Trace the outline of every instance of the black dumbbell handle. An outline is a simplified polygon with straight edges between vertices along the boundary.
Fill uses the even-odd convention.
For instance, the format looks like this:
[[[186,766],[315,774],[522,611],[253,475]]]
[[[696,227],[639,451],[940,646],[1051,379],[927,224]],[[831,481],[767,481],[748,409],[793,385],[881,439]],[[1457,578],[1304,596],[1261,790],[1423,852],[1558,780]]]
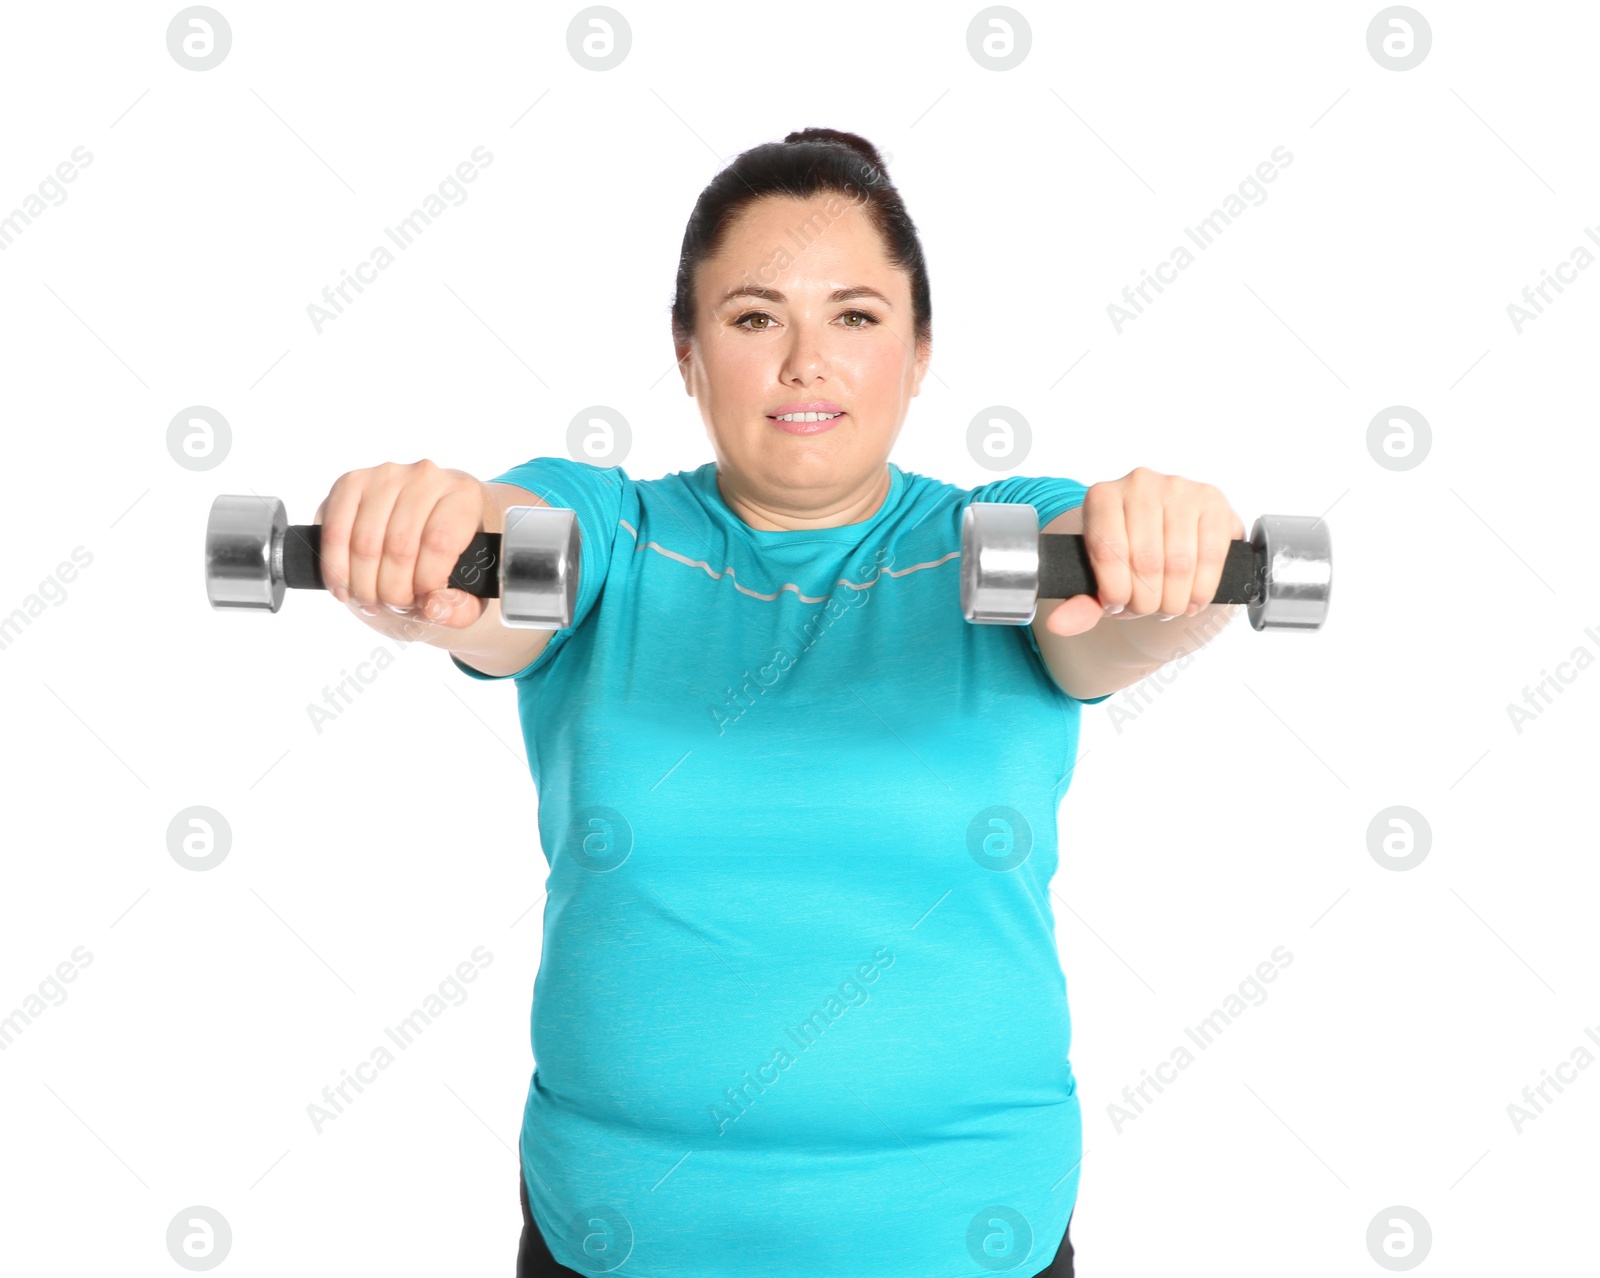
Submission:
[[[1039,599],[1063,599],[1082,594],[1096,594],[1098,589],[1088,555],[1086,538],[1079,534],[1049,533],[1039,535]],[[1229,546],[1213,604],[1253,604],[1262,597],[1264,566],[1250,541],[1234,539]]]
[[[483,599],[498,598],[501,534],[479,531],[458,560],[448,582],[449,586]],[[288,526],[283,543],[283,566],[285,585],[290,588],[311,589],[327,589],[322,573],[320,554],[322,524]]]
[[[1088,555],[1086,539],[1079,534],[1041,534],[1039,538],[1039,597],[1050,599],[1097,593],[1097,586]],[[479,531],[459,558],[447,584],[479,598],[498,598],[498,570],[502,534]],[[1261,597],[1264,566],[1250,541],[1231,541],[1213,602],[1220,604],[1252,604]],[[303,589],[327,589],[321,572],[320,549],[322,525],[291,525],[286,531],[283,548],[283,564],[286,587]]]

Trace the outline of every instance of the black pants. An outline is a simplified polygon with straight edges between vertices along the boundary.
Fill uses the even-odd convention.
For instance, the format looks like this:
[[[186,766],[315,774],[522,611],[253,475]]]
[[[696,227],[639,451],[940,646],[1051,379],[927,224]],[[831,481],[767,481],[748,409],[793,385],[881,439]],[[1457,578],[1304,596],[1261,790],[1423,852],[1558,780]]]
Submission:
[[[518,1253],[516,1278],[585,1278],[581,1274],[557,1263],[552,1256],[531,1214],[525,1180],[519,1168],[519,1187],[523,1226]],[[1074,1278],[1074,1253],[1070,1238],[1070,1214],[1068,1227],[1061,1244],[1050,1266],[1039,1274],[1037,1278]]]

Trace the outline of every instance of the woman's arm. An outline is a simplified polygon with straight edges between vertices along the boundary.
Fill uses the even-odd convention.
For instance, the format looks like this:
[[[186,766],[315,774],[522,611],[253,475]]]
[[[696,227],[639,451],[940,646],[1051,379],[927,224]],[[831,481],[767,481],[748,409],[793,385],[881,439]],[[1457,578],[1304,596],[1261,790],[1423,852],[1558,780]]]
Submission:
[[[1082,506],[1054,518],[1041,532],[1082,534],[1088,526],[1088,552],[1099,594],[1064,601],[1040,599],[1032,627],[1044,664],[1060,688],[1080,700],[1100,696],[1133,685],[1170,661],[1190,653],[1217,636],[1238,610],[1238,605],[1211,604],[1230,541],[1243,536],[1243,523],[1215,487],[1139,468],[1122,479],[1090,486]]]

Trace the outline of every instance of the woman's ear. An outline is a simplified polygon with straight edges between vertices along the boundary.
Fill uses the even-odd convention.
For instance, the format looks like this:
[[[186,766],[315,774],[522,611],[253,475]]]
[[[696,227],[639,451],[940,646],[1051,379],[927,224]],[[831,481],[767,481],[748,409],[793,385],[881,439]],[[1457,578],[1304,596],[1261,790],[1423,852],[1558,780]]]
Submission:
[[[688,342],[674,344],[678,369],[683,379],[686,393],[692,397],[696,394],[693,381],[693,375],[692,344]]]
[[[921,385],[930,365],[931,357],[931,339],[917,342],[916,376],[912,393],[912,397],[920,396]]]

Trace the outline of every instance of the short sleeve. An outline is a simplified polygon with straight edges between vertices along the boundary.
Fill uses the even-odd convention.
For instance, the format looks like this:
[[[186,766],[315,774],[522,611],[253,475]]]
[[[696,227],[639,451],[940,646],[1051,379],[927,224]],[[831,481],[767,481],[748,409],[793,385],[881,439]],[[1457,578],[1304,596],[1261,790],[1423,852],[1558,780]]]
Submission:
[[[512,484],[536,494],[551,506],[574,510],[578,522],[581,546],[578,589],[570,626],[557,630],[541,653],[527,666],[511,675],[490,675],[470,667],[451,654],[457,667],[471,677],[487,680],[502,678],[518,679],[545,664],[586,620],[598,599],[607,578],[625,494],[632,481],[621,467],[604,468],[562,457],[540,457],[524,462],[492,478],[489,482]]]
[[[1082,504],[1087,486],[1070,478],[1012,476],[983,485],[970,491],[968,502],[993,502],[1027,504],[1035,508],[1041,530],[1061,514],[1076,508]],[[1042,664],[1043,660],[1031,624],[1023,627],[1029,646]],[[1082,704],[1097,704],[1109,698],[1111,694],[1085,699],[1072,697],[1062,689],[1062,695]]]
[[[1039,527],[1043,528],[1056,517],[1083,504],[1087,486],[1070,478],[1012,476],[983,485],[970,491],[969,502],[1019,503],[1033,506],[1038,514]]]

